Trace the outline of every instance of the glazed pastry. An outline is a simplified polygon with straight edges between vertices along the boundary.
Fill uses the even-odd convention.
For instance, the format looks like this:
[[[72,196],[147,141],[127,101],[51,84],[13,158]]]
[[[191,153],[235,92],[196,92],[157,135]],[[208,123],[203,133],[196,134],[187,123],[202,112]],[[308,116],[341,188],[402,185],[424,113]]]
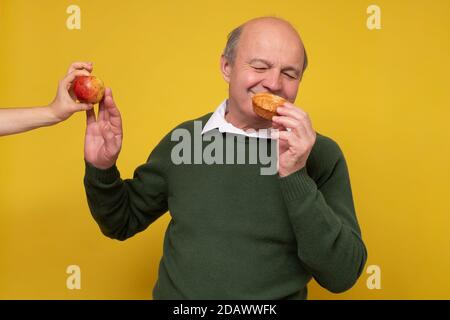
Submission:
[[[271,120],[274,115],[275,117],[277,107],[281,106],[287,101],[283,98],[269,93],[257,93],[252,98],[252,103],[254,112],[259,116],[267,120]]]

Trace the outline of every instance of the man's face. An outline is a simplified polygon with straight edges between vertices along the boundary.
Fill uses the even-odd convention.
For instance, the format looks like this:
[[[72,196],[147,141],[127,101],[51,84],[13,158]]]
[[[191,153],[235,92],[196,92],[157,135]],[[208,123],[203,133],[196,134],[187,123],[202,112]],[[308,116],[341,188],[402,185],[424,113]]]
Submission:
[[[252,110],[251,98],[255,93],[264,92],[269,92],[280,96],[293,103],[296,97],[301,78],[304,59],[304,50],[301,42],[294,30],[286,24],[270,20],[268,21],[261,21],[245,26],[238,43],[235,61],[233,66],[222,58],[222,70],[225,78],[229,83],[229,95],[230,103],[239,113],[239,117],[247,119],[251,122],[261,121]]]

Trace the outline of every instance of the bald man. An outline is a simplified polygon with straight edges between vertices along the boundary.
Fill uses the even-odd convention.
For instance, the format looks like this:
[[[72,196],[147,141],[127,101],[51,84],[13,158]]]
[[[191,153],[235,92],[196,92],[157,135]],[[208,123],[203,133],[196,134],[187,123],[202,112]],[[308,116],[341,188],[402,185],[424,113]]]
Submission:
[[[170,211],[171,220],[166,231],[158,279],[153,290],[154,299],[307,299],[307,283],[313,278],[322,286],[333,292],[342,292],[352,287],[362,272],[367,256],[355,212],[346,161],[337,143],[314,130],[307,112],[293,105],[307,64],[305,48],[298,33],[288,22],[277,18],[266,17],[248,21],[231,32],[221,59],[221,71],[229,89],[229,96],[214,111],[194,120],[184,122],[167,134],[151,153],[147,161],[136,169],[133,178],[122,180],[116,164],[122,142],[122,127],[120,113],[109,89],[96,117],[93,110],[87,111],[87,126],[85,144],[86,171],[84,180],[89,207],[102,232],[110,238],[124,240],[145,229],[165,212]],[[258,117],[252,110],[251,96],[261,92],[268,92],[284,97],[288,101],[276,110],[278,114],[270,121]],[[275,156],[277,169],[270,174],[261,170]]]

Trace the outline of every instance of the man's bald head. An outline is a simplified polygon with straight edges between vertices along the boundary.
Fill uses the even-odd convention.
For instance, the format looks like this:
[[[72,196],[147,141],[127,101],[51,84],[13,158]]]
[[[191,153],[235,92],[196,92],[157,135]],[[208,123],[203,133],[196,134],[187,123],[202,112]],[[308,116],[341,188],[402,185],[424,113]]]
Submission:
[[[302,47],[304,56],[304,60],[302,70],[302,74],[306,70],[308,63],[307,55],[306,50],[300,36],[295,28],[287,21],[280,18],[274,17],[260,17],[248,21],[239,26],[231,31],[228,36],[227,43],[225,48],[223,54],[229,61],[232,65],[234,63],[237,54],[239,41],[245,33],[248,33],[254,31],[262,31],[268,28],[272,29],[276,28],[283,31],[285,35],[296,37],[300,46]]]

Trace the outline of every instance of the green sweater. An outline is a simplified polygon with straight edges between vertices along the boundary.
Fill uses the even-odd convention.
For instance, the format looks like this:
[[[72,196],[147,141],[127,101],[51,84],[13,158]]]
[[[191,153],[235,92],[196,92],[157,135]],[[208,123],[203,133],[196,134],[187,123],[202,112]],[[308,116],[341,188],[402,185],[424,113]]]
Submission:
[[[121,180],[117,166],[104,170],[98,169],[87,163],[84,181],[89,207],[103,234],[113,239],[124,240],[145,229],[165,212],[170,211],[171,219],[165,234],[163,252],[159,267],[159,276],[153,291],[154,299],[307,299],[307,282],[313,278],[322,286],[333,292],[342,292],[353,286],[363,269],[367,255],[355,213],[348,171],[344,157],[338,145],[331,139],[319,134],[307,162],[306,167],[286,177],[276,175],[260,175],[261,164],[174,164],[171,160],[171,150],[179,141],[172,141],[170,132],[151,153],[146,163],[137,168],[132,179]],[[194,133],[194,121],[188,121],[176,127]],[[212,114],[208,114],[196,120],[204,125]],[[246,137],[244,143],[248,144],[252,138]],[[227,139],[231,139],[229,135],[222,134]],[[203,142],[204,147],[211,142]]]

